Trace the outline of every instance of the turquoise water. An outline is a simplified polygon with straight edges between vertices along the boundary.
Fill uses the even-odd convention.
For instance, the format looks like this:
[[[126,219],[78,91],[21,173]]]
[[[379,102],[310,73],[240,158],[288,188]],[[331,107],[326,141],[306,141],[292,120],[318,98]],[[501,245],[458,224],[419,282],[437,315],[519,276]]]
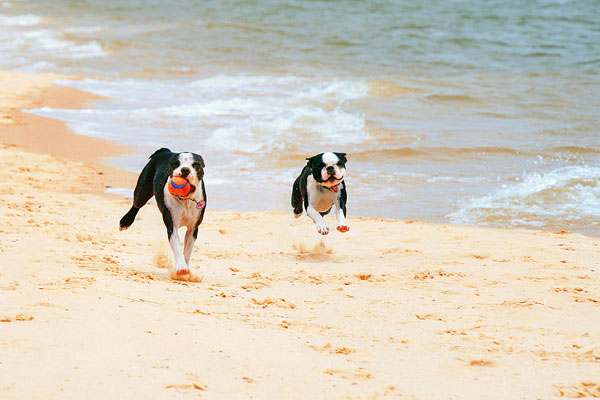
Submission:
[[[200,152],[207,161],[207,184],[213,207],[253,210],[288,209],[290,185],[306,157],[327,150],[349,152],[350,215],[403,218],[467,224],[550,229],[568,229],[598,236],[600,232],[600,27],[600,2],[524,1],[483,2],[465,1],[410,2],[406,1],[258,1],[180,1],[169,4],[158,1],[3,2],[0,12],[0,68],[38,72],[56,72],[87,77],[84,81],[59,82],[111,97],[84,110],[42,109],[36,113],[65,119],[77,133],[107,138],[133,146],[139,153],[110,162],[134,170],[140,170],[148,153],[158,146]]]

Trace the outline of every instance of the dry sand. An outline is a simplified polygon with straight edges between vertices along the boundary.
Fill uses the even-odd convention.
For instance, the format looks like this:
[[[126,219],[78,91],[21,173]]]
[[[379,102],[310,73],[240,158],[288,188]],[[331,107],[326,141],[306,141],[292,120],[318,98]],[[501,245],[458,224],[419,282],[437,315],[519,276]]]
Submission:
[[[117,179],[131,186],[135,177],[98,164],[101,156],[119,150],[103,142],[80,137],[81,143],[99,149],[95,156],[76,149],[58,151],[60,139],[44,151],[31,143],[42,134],[63,139],[68,133],[62,123],[21,113],[18,109],[46,104],[41,93],[68,90],[51,86],[53,77],[0,73],[4,98],[0,104],[1,131],[0,168],[0,399],[147,399],[186,398],[227,399],[531,399],[600,397],[600,240],[566,232],[518,231],[463,227],[406,221],[350,218],[351,232],[320,237],[307,217],[295,221],[290,213],[215,211],[210,201],[191,264],[206,275],[201,284],[169,280],[170,251],[156,205],[146,205],[129,231],[118,232],[118,221],[129,207],[129,201],[100,193]],[[72,107],[88,99],[82,93],[69,92],[79,100]],[[28,140],[15,139],[15,131]]]

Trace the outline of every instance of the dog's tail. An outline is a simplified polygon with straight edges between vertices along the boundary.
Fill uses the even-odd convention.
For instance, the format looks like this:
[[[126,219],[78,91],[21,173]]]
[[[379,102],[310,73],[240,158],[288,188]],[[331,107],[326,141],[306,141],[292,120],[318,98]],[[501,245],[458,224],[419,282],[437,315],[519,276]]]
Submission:
[[[134,206],[132,206],[130,210],[122,217],[119,224],[120,226],[120,230],[122,231],[127,229],[132,225],[134,221],[136,216],[140,209]]]

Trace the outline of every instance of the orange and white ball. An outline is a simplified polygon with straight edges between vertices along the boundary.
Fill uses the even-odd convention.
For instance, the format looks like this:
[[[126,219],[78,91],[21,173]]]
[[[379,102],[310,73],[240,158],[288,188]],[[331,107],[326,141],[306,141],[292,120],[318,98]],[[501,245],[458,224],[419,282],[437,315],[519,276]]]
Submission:
[[[172,178],[169,182],[168,189],[171,194],[178,196],[186,196],[190,193],[191,189],[191,185],[187,179],[177,176]]]

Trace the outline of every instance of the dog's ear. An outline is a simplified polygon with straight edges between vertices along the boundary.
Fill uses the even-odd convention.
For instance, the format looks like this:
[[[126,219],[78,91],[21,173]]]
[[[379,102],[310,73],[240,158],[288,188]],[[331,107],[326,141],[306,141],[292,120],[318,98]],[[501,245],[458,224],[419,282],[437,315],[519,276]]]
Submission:
[[[180,165],[179,154],[172,154],[168,161],[169,169],[170,174],[173,170],[175,170]]]
[[[200,155],[193,153],[193,159],[194,157],[193,163],[195,164],[199,164],[201,168],[203,168],[205,167],[205,163],[203,159]]]
[[[341,153],[335,152],[337,153],[333,153],[344,163],[348,162],[347,161],[346,154],[348,153]]]
[[[307,158],[306,157],[307,162],[307,166],[311,167],[314,161],[322,155],[320,154],[314,156]]]

